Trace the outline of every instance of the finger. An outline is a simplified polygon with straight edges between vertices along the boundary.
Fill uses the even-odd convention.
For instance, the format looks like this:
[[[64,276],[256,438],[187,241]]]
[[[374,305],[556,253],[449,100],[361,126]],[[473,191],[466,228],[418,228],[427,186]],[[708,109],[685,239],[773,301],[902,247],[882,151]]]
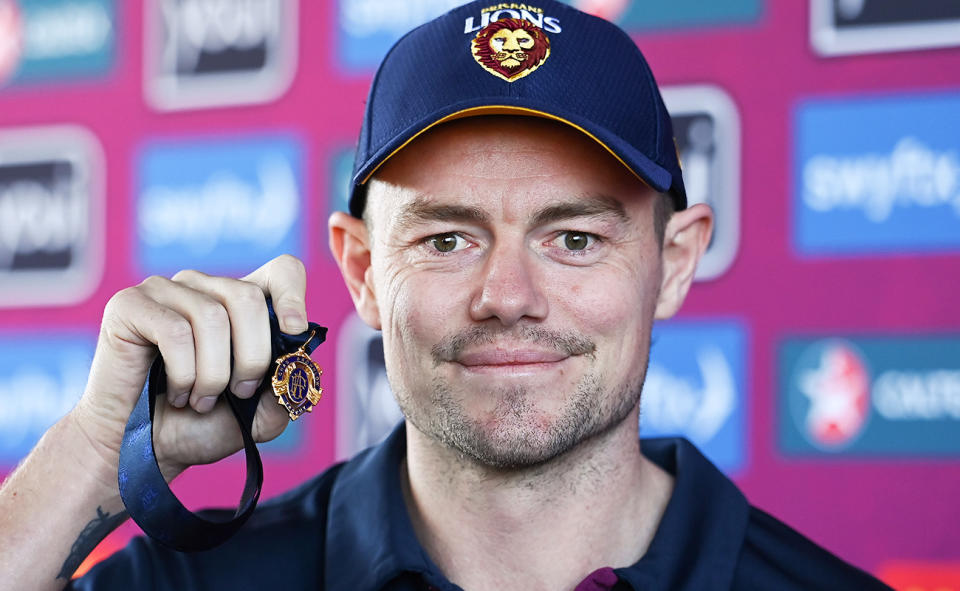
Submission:
[[[185,406],[196,379],[196,359],[193,329],[188,319],[176,311],[154,300],[139,286],[120,291],[109,301],[104,314],[104,328],[107,333],[115,333],[121,341],[140,345],[155,344],[164,360],[167,381],[166,388],[167,396],[171,403],[179,407]]]
[[[254,394],[269,366],[271,359],[271,349],[269,317],[263,293],[255,283],[229,278],[212,276],[196,271],[182,271],[173,276],[173,281],[205,294],[219,302],[226,310],[229,318],[233,364],[230,379],[230,390],[240,398],[249,398]]]
[[[251,433],[256,442],[263,442],[272,440],[281,434],[290,421],[288,412],[284,406],[278,402],[278,398],[273,395],[264,395],[260,399],[253,423]]]
[[[226,387],[230,378],[230,321],[226,310],[219,302],[207,295],[163,277],[151,277],[141,285],[147,294],[157,302],[177,312],[188,320],[192,328],[195,352],[196,377],[189,398],[190,405],[199,412],[204,413],[212,409],[218,397]]]
[[[270,261],[242,279],[256,284],[265,295],[272,298],[274,309],[278,317],[281,330],[288,334],[298,334],[307,330],[305,303],[306,279],[305,267],[298,258],[285,254]]]

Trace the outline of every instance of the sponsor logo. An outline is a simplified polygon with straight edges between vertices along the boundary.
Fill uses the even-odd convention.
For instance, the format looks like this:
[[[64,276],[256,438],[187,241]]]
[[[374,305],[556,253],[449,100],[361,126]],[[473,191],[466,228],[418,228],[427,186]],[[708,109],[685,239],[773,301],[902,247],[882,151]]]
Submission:
[[[113,62],[114,32],[114,5],[112,0],[0,0],[0,84],[99,74],[107,70]]]
[[[0,464],[12,467],[30,451],[45,431],[74,406],[84,391],[94,351],[94,338],[65,334],[48,335],[4,333],[0,337]]]
[[[195,267],[219,273],[243,272],[283,253],[300,254],[303,205],[303,146],[293,136],[271,135],[223,139],[156,141],[145,146],[139,153],[136,216],[138,261],[145,272],[156,274],[168,274],[185,267]]]
[[[529,20],[507,18],[490,23],[478,32],[471,45],[472,54],[479,65],[488,72],[508,82],[523,78],[537,69],[550,56],[550,42],[546,34]]]
[[[84,300],[96,286],[102,273],[104,250],[103,159],[100,147],[95,137],[84,129],[73,127],[46,127],[0,131],[0,285],[0,307],[74,304]]]
[[[960,441],[956,436],[960,421],[960,338],[903,338],[836,339],[805,339],[788,341],[781,349],[781,445],[785,451],[801,454],[839,453],[939,455],[960,453]]]
[[[839,55],[874,52],[919,49],[960,45],[960,4],[953,2],[942,2],[926,0],[905,3],[899,0],[811,0],[811,44],[820,55]]]
[[[569,4],[583,11],[617,23],[628,30],[661,30],[665,28],[697,27],[754,22],[758,20],[762,11],[762,0],[726,0],[722,2],[704,2],[697,0],[674,0],[670,2],[642,2],[626,0],[564,0]]]
[[[267,102],[280,96],[288,87],[294,75],[297,44],[297,3],[292,0],[150,0],[145,8],[145,70],[147,99],[156,109],[167,110]]]
[[[960,250],[960,142],[955,127],[945,123],[960,118],[960,98],[954,95],[930,95],[880,99],[874,98],[843,101],[811,101],[800,106],[795,116],[796,134],[794,194],[794,245],[801,255],[814,255],[914,252],[955,252]]]
[[[732,474],[743,468],[746,462],[746,416],[747,400],[745,376],[747,349],[746,331],[740,323],[729,321],[699,322],[674,321],[655,325],[649,365],[641,399],[640,432],[643,437],[684,436],[692,442],[721,469]]]
[[[663,88],[663,98],[671,117],[689,203],[707,203],[713,208],[715,215],[714,231],[707,249],[697,268],[696,278],[700,280],[713,279],[723,274],[732,265],[738,249],[740,229],[740,130],[739,116],[735,104],[723,90],[715,86],[695,85]]]

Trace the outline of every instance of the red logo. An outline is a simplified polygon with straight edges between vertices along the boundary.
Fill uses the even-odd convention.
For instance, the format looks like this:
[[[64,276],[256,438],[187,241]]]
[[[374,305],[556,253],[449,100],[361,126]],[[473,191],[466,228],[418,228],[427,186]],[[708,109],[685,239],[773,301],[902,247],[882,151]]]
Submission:
[[[15,0],[0,0],[0,85],[15,73],[18,68],[22,52],[23,40],[23,28],[20,11]]]
[[[829,448],[839,447],[849,442],[859,434],[864,426],[869,412],[869,377],[862,360],[852,347],[842,342],[831,342],[822,347],[818,366],[800,373],[799,389],[810,402],[804,422],[805,435],[814,443]]]
[[[506,18],[491,23],[479,31],[472,42],[471,50],[475,60],[488,72],[509,82],[519,79],[533,72],[550,56],[550,42],[545,33],[537,26],[524,19]]]

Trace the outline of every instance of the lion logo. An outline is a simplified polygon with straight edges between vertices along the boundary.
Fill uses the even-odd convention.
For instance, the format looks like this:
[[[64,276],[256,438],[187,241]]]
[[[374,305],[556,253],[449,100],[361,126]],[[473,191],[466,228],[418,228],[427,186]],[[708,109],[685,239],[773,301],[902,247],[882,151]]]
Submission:
[[[540,28],[526,20],[511,18],[506,18],[491,23],[479,31],[472,42],[472,53],[476,61],[487,71],[509,82],[522,78],[535,70],[550,56],[550,43],[548,37]]]

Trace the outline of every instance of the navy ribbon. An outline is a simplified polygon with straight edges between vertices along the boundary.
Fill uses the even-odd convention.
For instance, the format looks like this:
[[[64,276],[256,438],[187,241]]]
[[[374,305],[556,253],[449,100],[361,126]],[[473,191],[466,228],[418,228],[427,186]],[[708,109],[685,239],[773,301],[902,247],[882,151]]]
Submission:
[[[130,516],[147,535],[176,551],[192,552],[205,550],[218,546],[234,535],[250,516],[255,508],[261,492],[263,473],[261,459],[252,435],[252,424],[262,390],[270,387],[274,362],[252,398],[240,400],[226,388],[222,395],[227,401],[241,431],[246,459],[246,479],[240,503],[233,515],[221,520],[212,520],[201,517],[184,507],[170,489],[161,472],[156,458],[153,441],[153,420],[156,403],[166,382],[166,377],[162,357],[158,356],[152,365],[140,396],[126,426],[120,450],[118,480],[121,497]],[[271,354],[273,360],[304,347],[308,354],[325,340],[327,329],[312,322],[306,332],[297,335],[287,335],[281,332],[276,314],[269,299],[267,301],[271,333]]]

